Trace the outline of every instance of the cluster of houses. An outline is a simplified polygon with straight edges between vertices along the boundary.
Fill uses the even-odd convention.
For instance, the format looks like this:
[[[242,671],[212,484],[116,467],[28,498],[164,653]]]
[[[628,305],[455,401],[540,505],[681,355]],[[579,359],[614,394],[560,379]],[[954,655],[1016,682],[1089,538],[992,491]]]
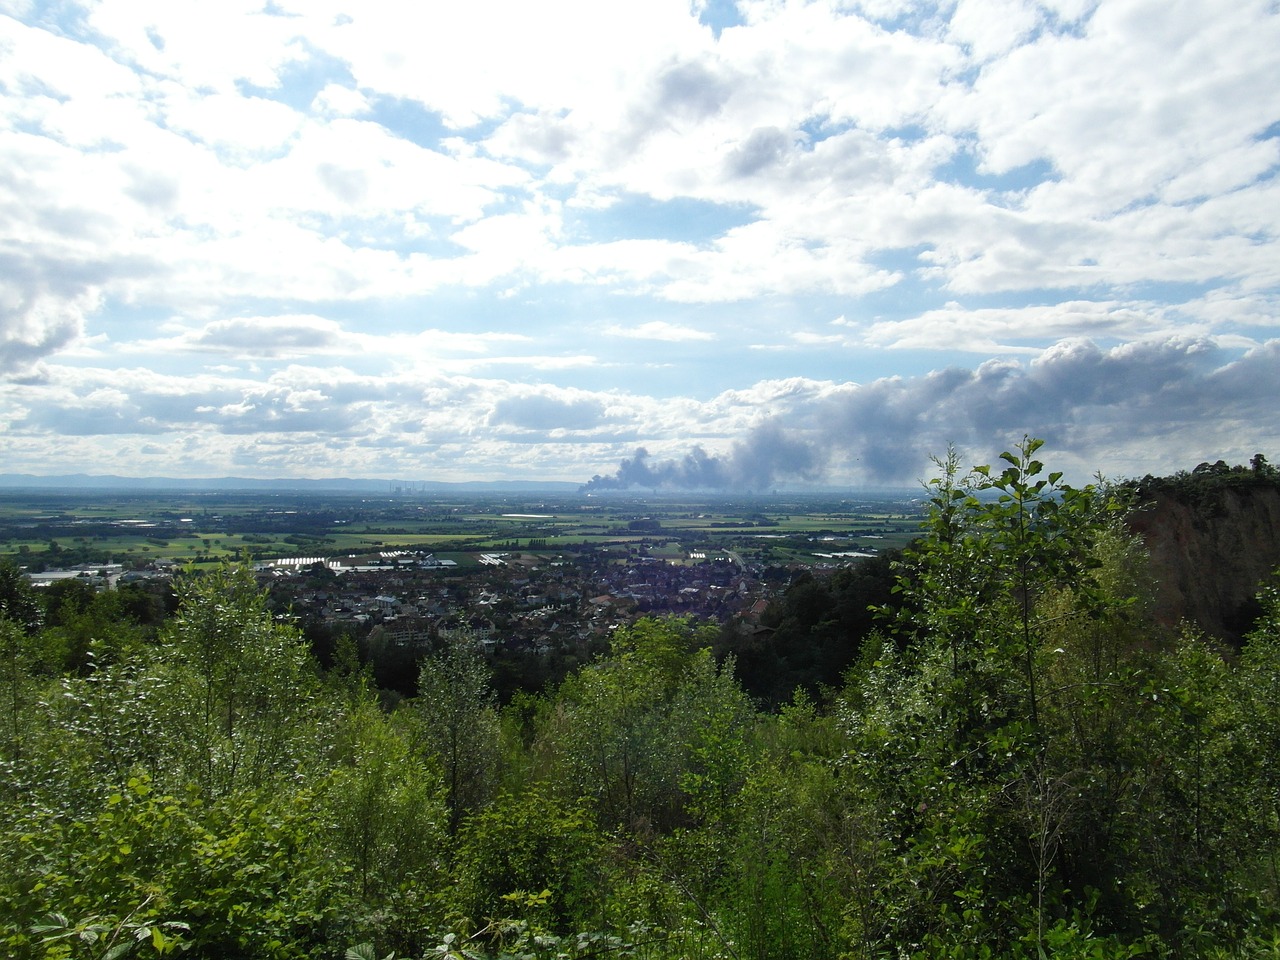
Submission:
[[[677,614],[723,622],[735,616],[756,621],[766,606],[770,591],[754,573],[726,557],[681,565],[641,555],[622,562],[606,554],[586,554],[569,559],[529,553],[486,554],[477,566],[461,568],[427,554],[400,553],[348,558],[294,558],[260,566],[259,573],[279,607],[305,622],[354,625],[359,633],[375,633],[384,642],[403,647],[423,647],[463,631],[491,651],[500,646],[540,653],[584,649],[622,624],[644,614]]]
[[[498,657],[545,657],[561,655],[584,660],[604,645],[617,627],[645,615],[682,615],[723,623],[736,619],[745,630],[757,629],[770,600],[784,585],[767,581],[733,555],[712,553],[671,562],[633,548],[582,551],[561,556],[540,552],[487,553],[463,567],[425,552],[397,551],[346,557],[303,556],[260,562],[254,569],[278,617],[306,628],[346,633],[373,647],[397,649],[409,662],[449,637],[465,635]],[[33,574],[42,583],[74,575],[102,590],[135,578],[168,580],[174,565],[157,560],[149,570],[127,572],[115,565]]]

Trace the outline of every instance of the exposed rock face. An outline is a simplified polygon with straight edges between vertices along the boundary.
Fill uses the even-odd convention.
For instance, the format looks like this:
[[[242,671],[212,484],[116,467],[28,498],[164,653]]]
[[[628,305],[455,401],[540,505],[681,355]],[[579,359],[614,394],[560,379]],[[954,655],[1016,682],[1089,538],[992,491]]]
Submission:
[[[1238,642],[1259,612],[1256,597],[1259,587],[1280,565],[1280,490],[1273,486],[1241,486],[1215,489],[1198,498],[1163,490],[1146,497],[1146,506],[1131,515],[1129,525],[1144,540],[1151,557],[1151,572],[1157,582],[1154,613],[1161,622],[1173,626],[1184,620],[1194,622],[1211,635]]]

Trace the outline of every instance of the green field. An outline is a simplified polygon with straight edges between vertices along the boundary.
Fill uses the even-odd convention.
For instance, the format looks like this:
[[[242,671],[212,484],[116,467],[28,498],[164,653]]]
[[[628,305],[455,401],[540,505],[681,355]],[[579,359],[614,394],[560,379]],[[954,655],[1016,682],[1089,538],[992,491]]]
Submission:
[[[674,562],[731,552],[746,560],[789,564],[826,563],[842,554],[875,551],[903,546],[918,533],[917,503],[909,499],[853,500],[815,497],[695,498],[562,496],[557,498],[408,496],[391,498],[306,494],[158,494],[4,492],[0,497],[0,551],[31,569],[109,562],[141,567],[158,559],[186,564],[209,564],[244,555],[257,559],[364,554],[401,549],[424,550],[452,556],[515,549],[544,556],[615,547],[636,547],[651,556]]]

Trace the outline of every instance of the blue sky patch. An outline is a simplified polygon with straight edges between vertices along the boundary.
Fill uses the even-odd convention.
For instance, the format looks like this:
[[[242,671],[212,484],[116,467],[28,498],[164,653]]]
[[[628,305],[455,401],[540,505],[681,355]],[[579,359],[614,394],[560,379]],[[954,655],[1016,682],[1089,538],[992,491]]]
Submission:
[[[731,206],[686,198],[660,201],[650,197],[631,195],[602,210],[579,210],[573,212],[569,225],[574,233],[597,242],[645,239],[665,239],[699,244],[713,241],[731,229],[752,222],[758,213],[743,206]]]

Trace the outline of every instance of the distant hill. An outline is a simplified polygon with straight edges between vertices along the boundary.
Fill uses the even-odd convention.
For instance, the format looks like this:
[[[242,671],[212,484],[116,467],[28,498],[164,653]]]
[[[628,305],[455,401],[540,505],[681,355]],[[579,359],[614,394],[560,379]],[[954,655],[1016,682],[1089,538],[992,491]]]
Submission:
[[[394,481],[375,479],[329,478],[317,479],[259,479],[235,477],[207,478],[136,477],[78,474],[51,476],[39,476],[27,474],[0,474],[0,489],[53,491],[60,490],[93,491],[227,491],[280,492],[291,491],[389,495],[399,490],[405,494],[442,493],[530,492],[541,491],[560,493],[576,492],[580,484],[554,481],[480,481],[458,482],[430,481]]]

